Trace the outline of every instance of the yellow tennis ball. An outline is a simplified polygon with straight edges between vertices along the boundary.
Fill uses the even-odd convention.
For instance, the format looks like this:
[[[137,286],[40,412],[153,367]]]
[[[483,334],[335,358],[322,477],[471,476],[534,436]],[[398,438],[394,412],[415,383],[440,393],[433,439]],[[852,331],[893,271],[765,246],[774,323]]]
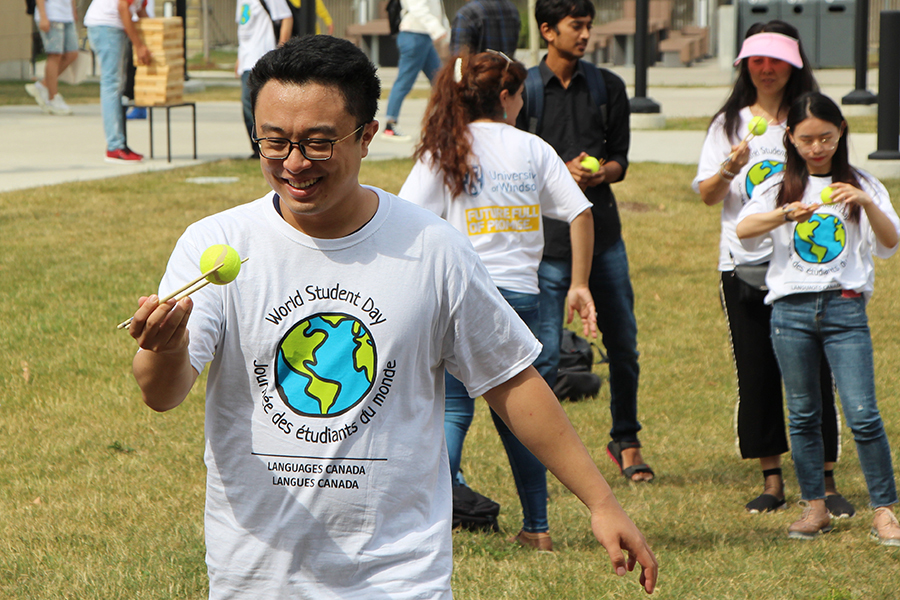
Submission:
[[[581,166],[587,169],[593,173],[595,173],[599,170],[600,166],[598,159],[592,156],[588,156],[581,160]]]
[[[766,132],[768,123],[766,121],[763,117],[756,116],[751,119],[748,124],[748,128],[751,133],[756,136],[761,136]]]
[[[205,278],[212,283],[219,285],[223,285],[232,281],[238,276],[241,266],[241,260],[237,251],[228,245],[216,244],[206,249],[201,256],[200,263],[200,269],[203,274],[222,262],[223,266],[213,273]]]
[[[820,198],[823,204],[829,204],[833,203],[832,197],[831,197],[834,191],[832,187],[830,186],[824,188],[820,193]]]

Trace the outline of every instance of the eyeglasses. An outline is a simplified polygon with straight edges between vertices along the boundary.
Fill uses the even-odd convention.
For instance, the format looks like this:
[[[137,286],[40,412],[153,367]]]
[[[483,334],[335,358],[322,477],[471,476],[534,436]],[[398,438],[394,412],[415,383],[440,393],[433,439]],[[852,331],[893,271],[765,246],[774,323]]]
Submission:
[[[795,147],[801,150],[808,151],[813,149],[818,144],[823,150],[828,151],[834,150],[838,144],[840,136],[835,137],[830,135],[821,138],[807,139],[798,138],[794,140]]]
[[[358,133],[365,125],[364,123],[347,135],[337,140],[313,138],[304,139],[294,142],[288,139],[267,137],[262,138],[252,137],[253,142],[258,144],[260,155],[267,159],[274,160],[287,160],[295,146],[299,149],[304,158],[311,161],[326,161],[332,158],[335,144],[339,143]]]

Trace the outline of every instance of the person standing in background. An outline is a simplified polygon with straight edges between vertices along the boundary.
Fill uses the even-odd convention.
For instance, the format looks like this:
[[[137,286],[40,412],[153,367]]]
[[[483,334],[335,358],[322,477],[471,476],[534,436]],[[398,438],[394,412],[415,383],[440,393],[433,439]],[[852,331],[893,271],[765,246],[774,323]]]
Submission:
[[[127,46],[126,41],[130,40],[140,65],[150,64],[151,54],[138,32],[132,17],[147,18],[146,8],[147,0],[93,0],[85,15],[84,23],[87,28],[91,46],[99,60],[101,69],[100,88],[101,105],[105,135],[107,143],[106,162],[121,163],[141,161],[143,156],[127,148],[125,136],[125,118],[121,100],[124,83],[124,56]]]
[[[767,513],[784,508],[786,503],[781,456],[789,450],[784,424],[784,409],[781,374],[770,337],[771,306],[764,302],[765,292],[751,286],[740,278],[736,264],[753,265],[764,270],[773,250],[770,238],[748,251],[738,240],[735,230],[742,207],[748,204],[756,188],[783,171],[785,158],[785,121],[790,107],[800,94],[819,90],[796,28],[780,20],[750,25],[737,60],[738,74],[731,95],[711,121],[692,186],[706,206],[721,206],[721,230],[718,268],[720,272],[719,294],[728,327],[737,383],[737,405],[734,412],[736,445],[742,459],[758,459],[764,482],[763,492],[744,506],[750,514]],[[826,506],[834,517],[853,517],[856,508],[837,491],[833,470],[840,454],[840,429],[830,369],[824,356],[821,367],[821,429],[824,446],[824,470],[826,485]],[[767,124],[765,133],[741,142],[753,118],[763,118]]]
[[[135,84],[136,68],[134,62],[132,49],[129,42],[128,48],[125,54],[125,66],[126,80],[124,88],[122,101],[124,107],[134,101],[135,93],[134,88]],[[141,120],[147,118],[147,107],[142,107],[133,106],[126,112],[126,120]],[[149,18],[155,18],[154,0],[147,0],[145,10]],[[126,129],[126,140],[127,138],[127,127]]]
[[[450,51],[451,55],[461,54],[464,50],[472,55],[491,49],[502,52],[510,57],[515,57],[521,24],[518,10],[510,0],[469,0],[457,13],[453,21],[451,30]]]
[[[422,138],[413,156],[417,161],[398,195],[448,220],[458,231],[465,233],[501,294],[535,335],[540,327],[538,271],[544,240],[541,217],[546,215],[568,224],[572,238],[573,274],[569,295],[570,307],[581,314],[585,336],[596,337],[596,311],[587,286],[594,243],[591,206],[552,147],[539,138],[514,127],[522,102],[526,68],[503,54],[493,51],[458,57],[438,73],[426,114]],[[510,540],[538,550],[552,551],[547,506],[548,495],[545,466],[518,440],[494,411],[490,412],[507,454],[523,512],[522,530]],[[475,412],[475,395],[470,394],[462,383],[448,372],[445,376],[444,429],[454,487],[458,484],[463,443]],[[530,184],[509,189],[493,184],[521,174]]]
[[[639,372],[634,295],[630,279],[626,249],[621,234],[621,223],[611,184],[623,180],[628,166],[627,155],[630,143],[630,109],[624,82],[614,73],[581,60],[585,53],[596,9],[590,0],[537,0],[535,17],[549,49],[546,58],[529,72],[538,75],[538,93],[543,93],[543,114],[536,120],[529,109],[520,112],[517,126],[537,134],[551,145],[566,163],[570,173],[592,203],[595,232],[594,252],[589,287],[598,311],[597,322],[609,360],[610,408],[612,424],[607,453],[630,482],[650,482],[655,473],[643,460],[638,432],[642,429],[637,417],[637,399]],[[545,248],[539,271],[542,352],[535,366],[552,387],[556,380],[562,331],[562,317],[572,272],[569,233],[564,223],[545,219]],[[594,171],[587,168],[581,162],[589,155],[604,162]],[[606,101],[600,104],[597,91],[605,88]],[[531,93],[526,82],[526,107],[536,105],[527,97]]]
[[[58,76],[76,60],[78,55],[78,42],[75,24],[77,17],[75,0],[37,0],[34,18],[37,24],[47,57],[43,79],[25,85],[26,92],[33,97],[44,112],[56,115],[71,115],[72,111],[58,91]]]
[[[385,128],[382,134],[386,139],[397,141],[410,141],[411,137],[401,133],[397,127],[397,121],[403,101],[413,86],[419,71],[423,72],[431,83],[442,63],[434,44],[446,39],[449,28],[449,22],[445,14],[442,0],[400,0],[403,9],[399,32],[396,39],[399,55],[397,79],[391,89],[386,110],[387,114]]]
[[[238,58],[236,64],[236,74],[241,80],[241,99],[244,123],[251,143],[252,153],[248,158],[252,160],[259,160],[258,146],[253,142],[254,124],[248,81],[252,69],[258,60],[266,53],[285,43],[292,35],[293,17],[286,0],[238,0],[237,5],[236,20],[238,24]],[[276,39],[272,23],[280,22],[278,39]]]

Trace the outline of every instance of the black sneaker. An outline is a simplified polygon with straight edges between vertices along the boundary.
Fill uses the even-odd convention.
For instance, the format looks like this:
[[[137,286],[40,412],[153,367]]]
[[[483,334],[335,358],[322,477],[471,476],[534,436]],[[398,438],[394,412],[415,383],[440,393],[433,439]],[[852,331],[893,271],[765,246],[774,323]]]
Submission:
[[[759,496],[745,505],[747,512],[751,514],[756,514],[774,512],[784,508],[786,503],[785,499],[780,499],[770,494],[764,493]]]
[[[388,122],[382,134],[387,140],[399,142],[408,142],[412,140],[411,136],[403,135],[397,127],[396,123]]]
[[[834,494],[832,495],[826,495],[825,502],[825,506],[833,518],[849,518],[854,516],[856,511],[854,506],[840,494]]]

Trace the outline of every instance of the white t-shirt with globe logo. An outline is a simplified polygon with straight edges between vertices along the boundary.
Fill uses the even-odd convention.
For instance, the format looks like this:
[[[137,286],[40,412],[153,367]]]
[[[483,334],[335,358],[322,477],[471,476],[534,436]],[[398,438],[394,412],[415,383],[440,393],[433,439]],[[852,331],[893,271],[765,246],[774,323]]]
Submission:
[[[742,240],[744,244],[751,251],[769,239],[774,245],[766,280],[769,291],[764,302],[770,304],[779,298],[798,293],[813,293],[830,290],[851,290],[861,293],[868,299],[874,291],[874,272],[873,255],[886,259],[893,255],[897,248],[887,248],[877,241],[864,211],[860,210],[859,220],[855,222],[848,218],[849,210],[846,205],[822,205],[806,223],[787,222],[764,236]],[[774,211],[782,175],[778,175],[759,187],[750,202],[740,213],[738,221],[750,215]],[[857,176],[863,189],[900,231],[900,220],[893,208],[887,191],[881,183],[865,172],[857,170]],[[819,204],[821,191],[832,183],[831,177],[810,176],[808,180],[803,199],[804,204]]]
[[[759,264],[767,261],[771,253],[771,245],[767,242],[750,252],[742,245],[735,232],[738,215],[743,207],[749,202],[755,188],[782,171],[785,158],[783,139],[785,131],[784,123],[770,123],[762,136],[756,136],[749,141],[750,159],[734,178],[722,203],[720,249],[718,271],[732,271],[735,264]],[[701,151],[697,174],[691,184],[695,192],[699,192],[699,183],[716,175],[731,152],[732,145],[736,145],[748,132],[748,125],[753,116],[748,106],[739,112],[740,122],[738,130],[741,137],[737,140],[730,140],[724,130],[724,115],[718,115],[711,125]]]
[[[286,224],[273,205],[274,194],[193,223],[177,243],[160,287],[161,295],[198,276],[199,257],[209,245],[226,243],[247,259],[235,281],[224,286],[208,285],[193,295],[194,305],[189,324],[191,364],[200,372],[208,363],[205,460],[208,470],[205,530],[211,598],[247,599],[450,598],[452,562],[450,473],[443,428],[444,368],[466,383],[473,398],[509,379],[532,364],[541,346],[501,296],[468,241],[438,216],[372,187],[379,197],[379,208],[368,224],[348,237],[334,240],[312,239]]]

